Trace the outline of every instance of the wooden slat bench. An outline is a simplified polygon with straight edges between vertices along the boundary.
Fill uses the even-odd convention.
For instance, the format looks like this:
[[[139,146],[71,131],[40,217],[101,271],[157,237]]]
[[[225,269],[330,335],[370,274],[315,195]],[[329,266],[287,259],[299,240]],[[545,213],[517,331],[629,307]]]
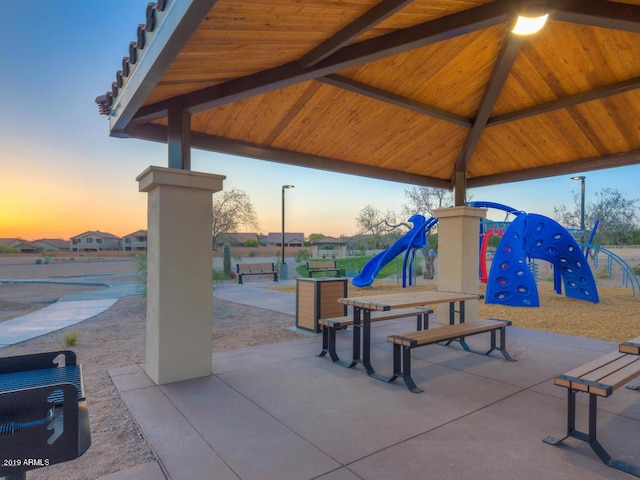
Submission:
[[[340,270],[337,266],[335,261],[315,261],[313,262],[307,262],[308,277],[313,279],[313,273],[334,272],[337,277],[340,277]]]
[[[567,433],[563,438],[557,439],[551,436],[546,437],[543,442],[553,445],[558,445],[566,439],[572,437],[587,442],[602,461],[609,466],[640,478],[640,468],[612,458],[597,439],[597,397],[609,397],[620,387],[640,375],[640,336],[627,342],[621,343],[617,352],[613,352],[583,365],[564,374],[556,376],[554,380],[555,385],[567,388],[568,395],[567,410]],[[576,394],[579,392],[589,393],[589,408],[588,433],[576,430]]]
[[[322,357],[328,353],[331,359],[335,362],[342,362],[336,352],[336,331],[354,325],[354,321],[353,316],[348,315],[340,317],[319,319],[317,324],[322,327],[322,350],[318,356]],[[371,317],[371,322],[416,316],[416,330],[429,329],[429,316],[434,310],[423,307],[409,308],[372,312]],[[356,365],[354,362],[344,366],[352,367]]]
[[[273,281],[276,282],[278,281],[278,275],[276,271],[273,263],[255,263],[251,264],[236,264],[236,267],[238,275],[238,283],[243,284],[242,276],[246,275],[269,275],[273,276]]]
[[[416,394],[424,391],[417,387],[411,376],[411,349],[436,343],[458,340],[466,351],[487,355],[497,349],[501,352],[505,359],[509,361],[515,361],[506,350],[506,327],[510,325],[512,321],[496,319],[483,319],[475,321],[455,324],[431,329],[388,336],[387,340],[393,344],[393,375],[389,377],[376,376],[378,379],[391,383],[399,377],[403,378],[408,389]],[[464,337],[480,334],[490,332],[491,336],[491,345],[488,351],[482,352],[471,349],[464,341]],[[496,331],[500,331],[500,344],[496,345]]]

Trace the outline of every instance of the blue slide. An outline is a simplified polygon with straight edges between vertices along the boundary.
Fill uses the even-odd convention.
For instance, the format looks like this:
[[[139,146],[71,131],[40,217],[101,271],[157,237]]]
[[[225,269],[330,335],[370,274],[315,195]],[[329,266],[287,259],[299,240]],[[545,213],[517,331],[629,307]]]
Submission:
[[[379,272],[383,267],[401,253],[406,251],[404,265],[406,270],[407,257],[412,249],[419,248],[424,248],[426,245],[426,232],[434,226],[438,220],[432,217],[426,220],[424,216],[415,214],[407,220],[413,224],[413,228],[395,242],[388,248],[375,256],[363,266],[362,270],[357,276],[352,279],[352,284],[357,287],[365,287],[371,285]],[[403,277],[403,285],[405,283]]]

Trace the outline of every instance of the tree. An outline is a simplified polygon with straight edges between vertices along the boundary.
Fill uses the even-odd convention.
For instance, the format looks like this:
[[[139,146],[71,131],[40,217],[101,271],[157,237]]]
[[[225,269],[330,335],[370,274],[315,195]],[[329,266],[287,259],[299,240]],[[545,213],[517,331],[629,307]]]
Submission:
[[[433,210],[447,207],[453,204],[453,196],[451,192],[447,190],[431,187],[419,186],[421,187],[412,187],[405,189],[405,195],[408,199],[408,203],[403,205],[402,211],[404,216],[408,217],[415,214],[420,214],[429,217],[433,217]],[[428,279],[433,279],[435,275],[435,270],[434,265],[435,257],[432,253],[430,246],[433,233],[437,230],[437,226],[427,232],[427,248],[422,249],[424,258],[425,266],[423,278]]]
[[[306,243],[305,241],[305,246],[309,246],[314,242],[322,238],[326,237],[327,236],[321,233],[311,233],[308,237]]]
[[[236,189],[235,189],[214,194],[213,201],[213,222],[212,227],[213,245],[215,250],[218,237],[223,234],[237,233],[239,227],[242,226],[250,228],[258,229],[258,223],[257,216],[249,195],[242,190]]]
[[[638,222],[637,209],[638,199],[630,199],[616,189],[605,188],[595,194],[595,201],[585,204],[585,225],[586,229],[592,229],[596,221],[599,221],[596,237],[599,244],[607,244],[614,245],[632,243],[638,228]],[[555,219],[568,228],[580,228],[581,212],[581,199],[578,193],[573,194],[573,205],[569,207],[562,205],[553,208]]]
[[[372,236],[372,248],[379,248],[386,245],[391,237],[397,237],[401,231],[401,227],[407,225],[398,222],[396,214],[390,211],[383,212],[370,205],[366,205],[360,212],[356,220],[356,224],[360,234]]]

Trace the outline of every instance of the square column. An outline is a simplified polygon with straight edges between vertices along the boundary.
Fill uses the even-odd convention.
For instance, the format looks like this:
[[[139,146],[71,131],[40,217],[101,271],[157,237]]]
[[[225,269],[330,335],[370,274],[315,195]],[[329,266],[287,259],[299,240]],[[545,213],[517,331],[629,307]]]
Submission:
[[[212,293],[212,194],[221,190],[225,176],[152,166],[137,177],[140,192],[148,192],[147,306],[146,373],[157,385],[210,375],[212,371],[211,351],[213,298]]]
[[[466,206],[434,210],[433,215],[438,218],[438,289],[442,291],[469,293],[477,294],[480,290],[479,271],[479,238],[480,218],[486,218],[486,209],[481,209]],[[465,306],[465,321],[477,320],[479,316],[479,306],[478,301],[466,301]],[[442,321],[449,318],[449,309],[448,305],[438,305],[438,316]],[[456,315],[456,324],[459,320],[458,313]]]

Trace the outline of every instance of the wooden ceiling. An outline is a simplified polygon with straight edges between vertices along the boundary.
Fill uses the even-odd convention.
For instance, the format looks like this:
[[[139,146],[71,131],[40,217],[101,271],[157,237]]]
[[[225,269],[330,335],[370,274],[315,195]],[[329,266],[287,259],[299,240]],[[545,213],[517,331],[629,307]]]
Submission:
[[[524,37],[510,33],[518,13],[532,2],[451,0],[168,0],[148,7],[146,27],[142,25],[110,93],[102,100],[104,113],[110,114],[111,134],[168,142],[172,130],[193,147],[303,166],[445,188],[464,188],[640,163],[640,1],[552,0],[543,3],[550,16],[543,30]]]

